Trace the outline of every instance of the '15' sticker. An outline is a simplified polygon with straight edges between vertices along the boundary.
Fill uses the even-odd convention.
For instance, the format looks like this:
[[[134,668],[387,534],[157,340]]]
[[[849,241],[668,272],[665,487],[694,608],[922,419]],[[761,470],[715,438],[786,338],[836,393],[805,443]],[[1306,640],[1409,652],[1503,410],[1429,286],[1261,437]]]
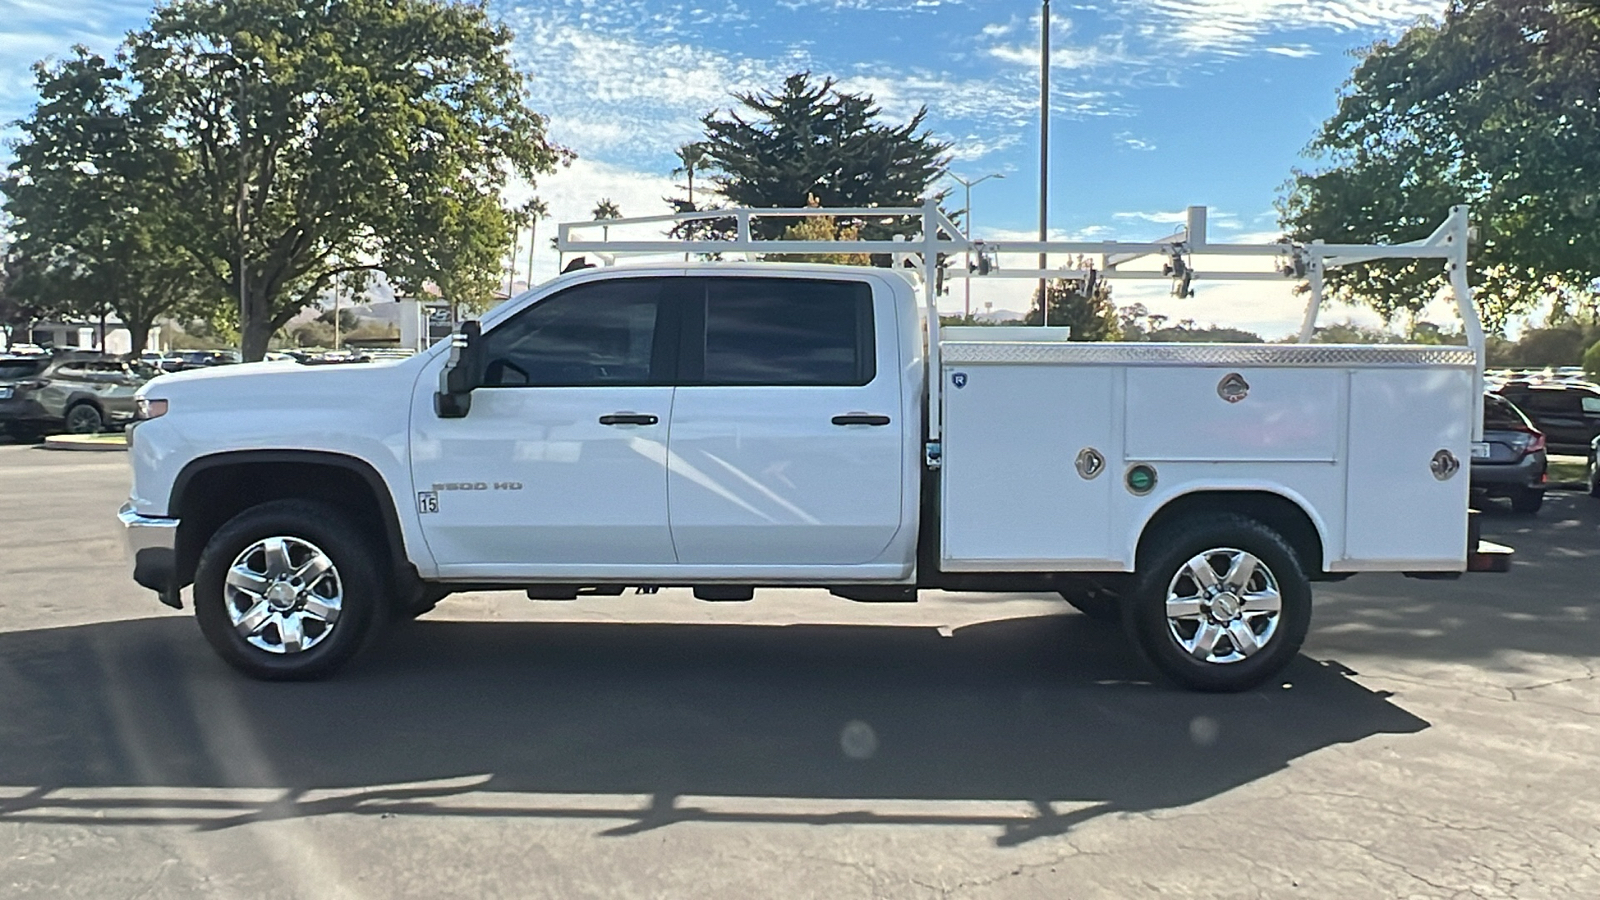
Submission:
[[[418,492],[418,508],[419,514],[431,514],[439,512],[439,507],[438,494],[435,492]]]

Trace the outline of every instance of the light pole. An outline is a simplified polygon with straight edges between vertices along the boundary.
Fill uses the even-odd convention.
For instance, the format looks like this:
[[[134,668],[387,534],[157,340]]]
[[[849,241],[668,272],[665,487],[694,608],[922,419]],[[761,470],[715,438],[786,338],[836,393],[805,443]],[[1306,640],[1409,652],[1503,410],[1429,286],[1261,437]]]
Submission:
[[[1050,0],[1043,0],[1041,23],[1041,124],[1040,170],[1039,239],[1041,243],[1048,241],[1049,159],[1050,117],[1050,64],[1051,42],[1051,13]],[[1047,280],[1042,276],[1039,281],[1039,301],[1041,305],[1041,325],[1048,326],[1048,307]],[[1048,254],[1041,252],[1039,256],[1039,267],[1042,272],[1048,269]]]
[[[1004,179],[1005,175],[1001,173],[994,173],[969,181],[947,170],[946,174],[953,180],[965,188],[965,207],[963,211],[964,219],[965,237],[969,245],[972,237],[972,187],[991,179]],[[971,258],[970,247],[965,252],[964,262],[967,267],[969,277],[965,279],[964,317],[970,319],[971,313]]]

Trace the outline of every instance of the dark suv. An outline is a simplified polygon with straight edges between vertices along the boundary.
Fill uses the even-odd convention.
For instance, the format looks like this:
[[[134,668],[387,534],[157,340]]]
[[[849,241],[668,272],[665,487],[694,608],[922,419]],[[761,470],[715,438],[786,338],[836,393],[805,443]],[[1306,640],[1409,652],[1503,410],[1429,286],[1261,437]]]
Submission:
[[[134,393],[157,372],[144,365],[127,363],[115,357],[92,354],[67,353],[50,358],[8,358],[0,363],[0,425],[14,440],[34,441],[48,433],[60,431],[89,435],[132,420],[136,411]]]
[[[1471,487],[1490,495],[1510,498],[1514,511],[1534,514],[1542,507],[1547,479],[1547,438],[1513,403],[1496,394],[1484,394],[1484,443],[1488,451],[1486,457],[1475,451],[1471,466]]]
[[[1587,455],[1592,439],[1600,435],[1600,386],[1581,383],[1561,383],[1539,384],[1524,382],[1510,382],[1499,389],[1499,393],[1517,405],[1547,437],[1551,452],[1575,455]]]

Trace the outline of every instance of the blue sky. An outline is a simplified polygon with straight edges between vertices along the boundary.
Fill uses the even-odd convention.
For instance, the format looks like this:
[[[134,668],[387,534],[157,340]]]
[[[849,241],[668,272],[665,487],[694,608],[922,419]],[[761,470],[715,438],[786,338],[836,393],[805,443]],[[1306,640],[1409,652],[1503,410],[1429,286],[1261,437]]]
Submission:
[[[790,72],[808,69],[875,96],[889,115],[902,118],[926,104],[931,128],[955,146],[954,170],[970,177],[1006,173],[978,188],[974,198],[976,229],[998,237],[1022,235],[1037,227],[1038,2],[975,0],[490,0],[490,9],[516,30],[515,53],[531,77],[532,105],[551,117],[551,137],[579,152],[580,162],[537,186],[559,219],[583,219],[602,195],[617,201],[628,216],[663,213],[675,147],[696,137],[699,116],[729,103],[729,92],[775,86]],[[1276,237],[1273,203],[1317,126],[1333,109],[1338,89],[1354,62],[1349,52],[1443,9],[1436,0],[1095,0],[1054,4],[1051,224],[1058,233],[1081,238],[1147,239],[1166,235],[1187,204],[1210,205],[1213,241]],[[79,42],[106,52],[148,15],[149,6],[136,0],[0,0],[0,119],[12,121],[29,109],[29,63]],[[1170,300],[1159,283],[1118,282],[1118,302],[1140,300],[1178,318],[1245,324],[1274,335],[1290,331],[1300,315],[1285,285],[1207,286],[1194,300]],[[982,286],[979,301],[1014,310],[1026,304],[1014,284]],[[553,269],[542,250],[535,272]]]

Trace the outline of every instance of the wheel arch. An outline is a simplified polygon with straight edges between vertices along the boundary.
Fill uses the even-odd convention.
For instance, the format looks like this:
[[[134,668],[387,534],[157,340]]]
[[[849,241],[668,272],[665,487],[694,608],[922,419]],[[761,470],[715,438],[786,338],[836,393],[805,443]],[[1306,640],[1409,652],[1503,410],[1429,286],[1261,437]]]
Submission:
[[[352,510],[389,559],[388,567],[396,589],[421,583],[409,558],[392,492],[380,473],[370,463],[353,456],[329,451],[269,450],[219,452],[189,461],[175,478],[168,501],[169,513],[179,519],[176,566],[179,585],[191,584],[201,550],[219,527],[241,511],[272,499],[298,498],[326,501]]]
[[[1314,580],[1326,573],[1328,537],[1325,524],[1305,499],[1286,492],[1262,488],[1198,488],[1170,497],[1139,525],[1137,559],[1143,559],[1148,551],[1147,541],[1167,523],[1193,516],[1223,512],[1246,516],[1261,522],[1279,533],[1295,551],[1306,574]]]
[[[105,406],[95,394],[84,391],[70,393],[61,408],[63,421],[74,407],[86,404],[94,407],[101,416],[103,421],[108,421],[107,412]]]

